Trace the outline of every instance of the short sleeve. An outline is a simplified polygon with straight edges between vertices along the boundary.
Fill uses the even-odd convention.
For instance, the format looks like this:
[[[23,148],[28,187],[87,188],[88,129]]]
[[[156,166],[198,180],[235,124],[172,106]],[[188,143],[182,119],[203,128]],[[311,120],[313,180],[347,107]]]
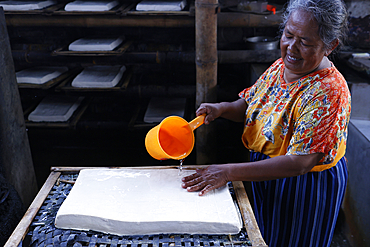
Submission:
[[[320,163],[325,164],[332,163],[338,151],[339,145],[341,141],[346,140],[346,134],[350,111],[350,94],[345,82],[338,82],[319,82],[314,85],[304,93],[298,103],[297,112],[294,112],[296,121],[294,125],[293,135],[290,141],[287,151],[287,155],[294,154],[299,155],[317,153],[323,153],[326,155]]]
[[[280,58],[273,63],[259,78],[254,84],[254,85],[243,90],[239,93],[239,97],[245,99],[246,103],[249,105],[253,99],[256,95],[258,90],[266,88],[270,82],[272,82],[279,76],[278,74],[280,71],[280,69],[283,64],[283,60]]]
[[[244,99],[248,105],[249,105],[254,96],[256,92],[257,85],[256,85],[257,83],[252,86],[243,90],[239,93],[239,97]]]

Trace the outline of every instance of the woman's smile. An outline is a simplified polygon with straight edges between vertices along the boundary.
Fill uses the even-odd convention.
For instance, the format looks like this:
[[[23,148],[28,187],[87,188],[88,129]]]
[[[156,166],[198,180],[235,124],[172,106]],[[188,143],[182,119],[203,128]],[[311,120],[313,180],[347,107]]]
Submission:
[[[298,58],[290,55],[286,55],[288,56],[286,57],[288,61],[288,62],[293,63],[295,63],[299,61],[300,60],[302,60]]]

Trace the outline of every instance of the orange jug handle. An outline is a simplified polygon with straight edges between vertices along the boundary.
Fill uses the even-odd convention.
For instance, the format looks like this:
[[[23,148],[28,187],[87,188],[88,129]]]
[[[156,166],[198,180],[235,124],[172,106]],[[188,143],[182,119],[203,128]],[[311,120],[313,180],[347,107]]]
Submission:
[[[190,122],[189,123],[189,127],[193,130],[194,130],[200,126],[204,123],[204,119],[206,115],[207,114],[203,114],[199,116],[194,119]]]

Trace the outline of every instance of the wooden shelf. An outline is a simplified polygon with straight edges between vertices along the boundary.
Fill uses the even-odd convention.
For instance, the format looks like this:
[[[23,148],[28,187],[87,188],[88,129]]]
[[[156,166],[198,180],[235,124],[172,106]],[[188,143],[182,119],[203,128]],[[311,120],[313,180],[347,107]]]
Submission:
[[[184,28],[188,27],[195,28],[195,17],[191,11],[179,11],[175,13],[175,11],[165,12],[152,11],[148,12],[128,11],[123,13],[119,11],[108,11],[103,13],[95,14],[97,12],[83,12],[63,13],[67,11],[48,11],[28,11],[22,12],[18,11],[14,12],[5,12],[7,26],[18,27],[43,26],[56,27],[60,26],[83,27],[163,27],[167,28],[174,27],[179,27]],[[273,26],[278,27],[281,22],[281,14],[260,15],[247,13],[231,12],[222,12],[217,14],[218,27],[269,27]]]

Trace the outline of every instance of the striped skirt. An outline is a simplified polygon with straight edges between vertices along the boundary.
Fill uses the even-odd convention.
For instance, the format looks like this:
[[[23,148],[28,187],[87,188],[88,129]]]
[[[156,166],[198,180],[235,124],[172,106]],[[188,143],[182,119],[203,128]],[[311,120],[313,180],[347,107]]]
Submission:
[[[338,215],[343,199],[346,187],[348,175],[344,156],[335,166],[327,170],[320,172],[310,172],[300,176],[268,181],[258,182],[252,182],[252,186],[254,201],[254,210],[257,222],[263,237],[269,247],[329,247],[332,239]],[[268,156],[255,152],[251,152],[251,161],[256,161],[269,158]]]

